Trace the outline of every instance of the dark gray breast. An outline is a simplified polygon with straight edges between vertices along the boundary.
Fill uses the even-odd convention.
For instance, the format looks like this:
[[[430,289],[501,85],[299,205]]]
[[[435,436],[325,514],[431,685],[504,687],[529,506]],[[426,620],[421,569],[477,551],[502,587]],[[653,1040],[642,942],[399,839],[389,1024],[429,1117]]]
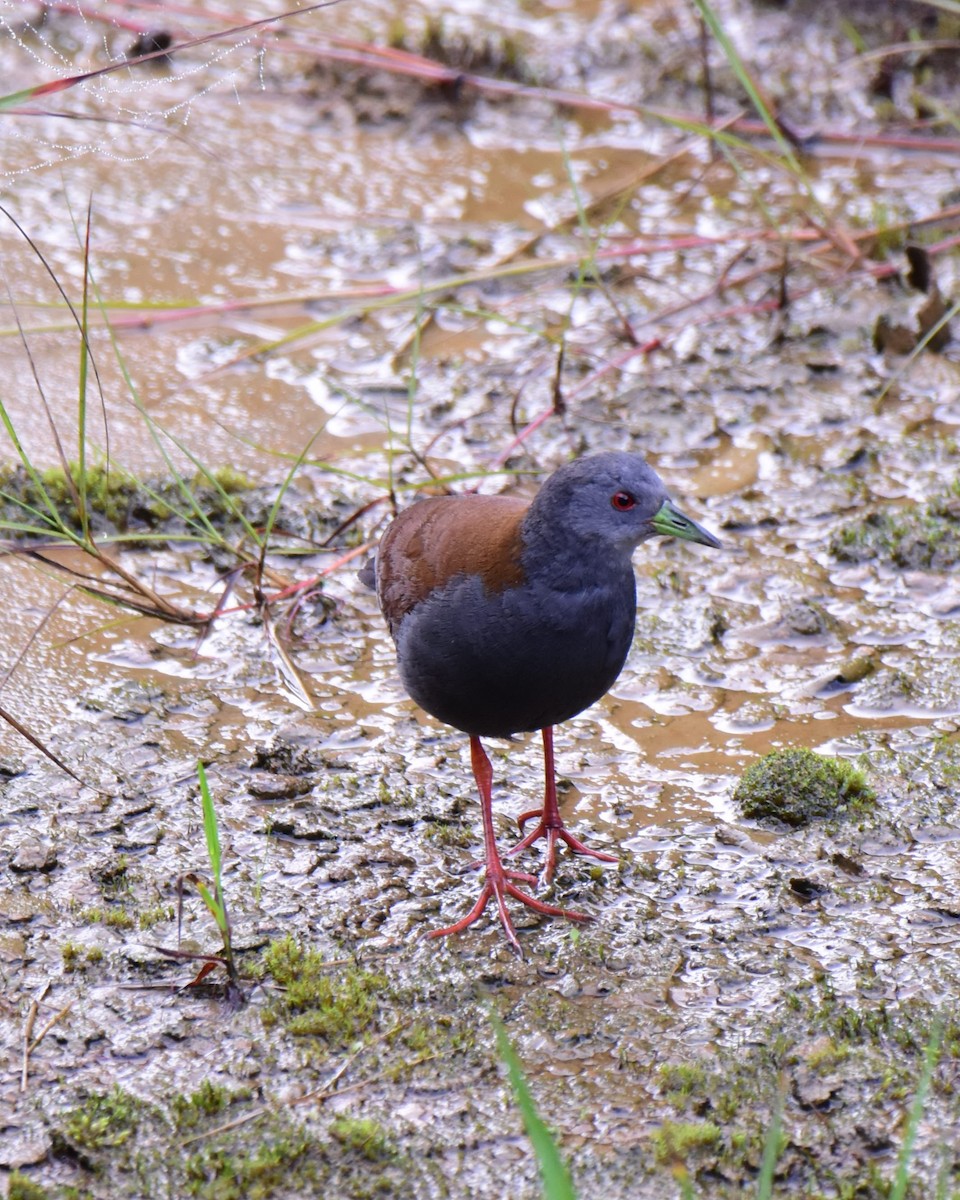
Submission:
[[[460,576],[433,593],[404,618],[396,636],[401,677],[412,698],[431,715],[472,735],[503,736],[565,722],[607,693],[622,668],[632,640],[635,610],[634,576],[628,562],[624,570],[607,574],[602,584],[573,591],[556,591],[544,582],[530,581],[492,594],[477,576]]]

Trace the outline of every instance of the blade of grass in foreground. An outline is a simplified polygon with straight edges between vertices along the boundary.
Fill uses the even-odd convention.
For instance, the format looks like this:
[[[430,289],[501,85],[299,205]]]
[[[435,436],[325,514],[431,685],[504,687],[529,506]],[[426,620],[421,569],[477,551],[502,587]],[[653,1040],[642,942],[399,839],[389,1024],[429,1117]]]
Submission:
[[[576,1200],[576,1194],[569,1174],[551,1132],[538,1114],[518,1057],[513,1049],[499,1016],[491,1010],[490,1017],[496,1036],[498,1054],[507,1067],[509,1079],[521,1113],[526,1131],[534,1149],[543,1182],[545,1200]]]
[[[208,857],[214,881],[213,895],[202,881],[193,876],[193,881],[203,901],[219,927],[223,944],[223,950],[219,960],[225,966],[228,976],[227,998],[238,1005],[244,1002],[244,995],[233,949],[231,926],[222,887],[222,852],[215,809],[206,774],[202,761],[198,761],[197,770],[200,789],[205,839]],[[202,978],[210,968],[211,958],[198,978]]]
[[[781,1135],[785,1097],[782,1086],[765,1139],[761,1167],[758,1180],[757,1195],[758,1200],[771,1200],[776,1166],[781,1149]]]
[[[215,914],[222,930],[225,928],[225,916],[222,904],[222,855],[218,829],[214,807],[203,763],[198,761],[198,776],[200,788],[205,837],[209,860],[213,874],[218,912]]]
[[[934,1022],[925,1051],[924,1065],[916,1090],[899,1156],[893,1184],[890,1194],[890,1200],[904,1200],[910,1181],[910,1165],[913,1149],[933,1075],[939,1060],[944,1031],[944,1021],[942,1016],[938,1016]]]
[[[804,178],[803,169],[765,100],[736,50],[734,45],[708,0],[694,0],[695,6],[720,46],[729,65],[747,94],[790,170],[800,179]]]

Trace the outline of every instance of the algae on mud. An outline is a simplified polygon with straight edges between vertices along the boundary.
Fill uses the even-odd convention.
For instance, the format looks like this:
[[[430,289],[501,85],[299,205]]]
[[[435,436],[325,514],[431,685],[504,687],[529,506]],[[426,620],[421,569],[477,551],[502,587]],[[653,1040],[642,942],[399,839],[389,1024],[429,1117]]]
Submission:
[[[733,799],[747,818],[778,821],[794,827],[804,826],[817,819],[838,818],[867,810],[877,796],[861,770],[845,760],[823,756],[801,747],[773,751],[748,767],[733,794]]]
[[[955,567],[960,560],[960,481],[947,492],[930,499],[920,506],[913,504],[882,509],[868,514],[838,531],[831,539],[830,550],[839,561],[855,563],[888,561],[901,569],[945,571]]]

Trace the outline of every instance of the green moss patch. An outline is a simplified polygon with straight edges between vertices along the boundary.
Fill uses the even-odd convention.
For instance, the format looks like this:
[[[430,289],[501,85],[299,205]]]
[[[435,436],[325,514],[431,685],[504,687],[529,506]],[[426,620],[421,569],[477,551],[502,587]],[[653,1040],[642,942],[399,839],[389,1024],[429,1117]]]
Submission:
[[[170,1102],[170,1114],[175,1127],[179,1133],[194,1130],[221,1116],[231,1105],[249,1098],[250,1094],[246,1089],[230,1090],[214,1083],[210,1080],[204,1080],[192,1095],[175,1095]]]
[[[264,1010],[263,1021],[268,1028],[280,1023],[293,1035],[310,1035],[341,1043],[350,1041],[374,1025],[380,1008],[380,999],[387,986],[386,978],[378,973],[351,967],[329,967],[318,952],[304,948],[290,936],[271,943],[264,954],[264,965],[267,973],[285,990]]]
[[[51,506],[64,524],[78,533],[83,528],[77,500],[82,495],[90,522],[96,530],[118,533],[155,530],[173,523],[177,511],[190,511],[191,505],[176,480],[157,478],[139,480],[128,472],[99,465],[87,467],[82,475],[78,464],[71,464],[69,481],[63,468],[49,468],[34,478],[22,466],[6,470],[0,478],[0,523],[11,523],[54,524]],[[212,518],[229,516],[235,508],[232,498],[252,489],[252,484],[231,468],[211,474],[210,479],[200,474],[185,482],[200,509]]]
[[[960,562],[960,495],[955,489],[920,506],[914,505],[895,510],[874,512],[846,527],[831,539],[830,552],[838,561],[856,563],[878,560],[906,569],[946,570]]]
[[[442,16],[430,16],[420,33],[408,28],[398,19],[389,32],[390,44],[397,48],[411,51],[462,71],[524,82],[533,82],[533,76],[524,58],[522,49],[517,39],[507,34],[455,33],[446,28]]]
[[[134,1137],[142,1120],[150,1112],[149,1107],[120,1087],[116,1086],[106,1093],[93,1093],[81,1104],[66,1113],[61,1126],[52,1131],[53,1154],[57,1157],[73,1159],[89,1169],[95,1169],[102,1155],[126,1146]]]
[[[658,1070],[658,1082],[666,1101],[678,1110],[682,1110],[692,1103],[696,1103],[702,1100],[707,1077],[705,1069],[701,1064],[663,1064]]]
[[[46,1200],[49,1194],[46,1189],[33,1181],[27,1176],[18,1171],[13,1171],[9,1179],[7,1196],[8,1200]]]
[[[388,1161],[396,1157],[396,1151],[386,1131],[380,1123],[370,1118],[358,1118],[343,1116],[334,1120],[330,1127],[330,1135],[345,1148],[371,1162]]]
[[[735,790],[733,798],[745,816],[753,819],[778,821],[794,827],[802,827],[816,820],[842,815],[855,807],[862,809],[875,801],[876,796],[861,770],[844,760],[822,756],[804,748],[791,748],[770,753],[749,767]]]
[[[184,1167],[186,1195],[204,1200],[265,1200],[270,1196],[312,1195],[318,1180],[316,1163],[310,1156],[316,1145],[308,1133],[299,1127],[292,1127],[282,1133],[277,1132],[259,1139],[256,1148],[245,1153],[220,1147],[205,1147],[187,1158]]]
[[[231,466],[201,473],[179,480],[171,476],[153,476],[141,479],[119,469],[96,465],[87,467],[82,475],[78,464],[71,464],[69,481],[63,468],[52,468],[33,476],[22,466],[0,469],[0,529],[22,539],[61,535],[64,527],[79,535],[84,530],[78,498],[82,496],[90,530],[101,537],[118,537],[135,546],[139,538],[181,538],[193,534],[208,535],[207,521],[218,533],[240,530],[244,524],[263,529],[271,519],[277,487],[258,487]],[[303,540],[321,540],[339,524],[343,514],[332,511],[321,513],[289,487],[276,517],[276,528]]]
[[[688,1159],[706,1151],[719,1149],[722,1139],[721,1130],[712,1121],[679,1123],[666,1121],[654,1138],[654,1149],[657,1162],[684,1164]]]

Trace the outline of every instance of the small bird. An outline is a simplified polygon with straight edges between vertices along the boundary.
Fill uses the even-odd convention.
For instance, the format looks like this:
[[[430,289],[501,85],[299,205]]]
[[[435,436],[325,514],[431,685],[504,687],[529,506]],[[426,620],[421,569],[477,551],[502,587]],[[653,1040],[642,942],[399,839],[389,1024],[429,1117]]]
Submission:
[[[374,589],[396,647],[401,678],[409,694],[427,713],[469,735],[472,766],[482,805],[485,876],[477,903],[459,922],[430,933],[437,938],[462,931],[478,919],[493,898],[508,941],[518,953],[522,951],[505,903],[508,896],[538,912],[584,922],[587,915],[545,903],[519,888],[518,883],[536,884],[536,876],[505,868],[495,840],[492,812],[492,767],[480,739],[541,730],[546,781],[543,807],[519,817],[520,829],[537,817],[537,823],[509,853],[516,854],[542,839],[547,843],[543,882],[552,879],[559,840],[575,854],[615,863],[615,856],[589,848],[565,829],[557,802],[552,729],[601,699],[618,677],[632,642],[637,602],[631,555],[639,543],[659,534],[719,548],[720,541],[672,505],[662,481],[638,454],[608,451],[567,463],[549,477],[534,498],[468,495],[425,498],[398,515],[382,538],[375,558],[360,573],[361,582]]]

